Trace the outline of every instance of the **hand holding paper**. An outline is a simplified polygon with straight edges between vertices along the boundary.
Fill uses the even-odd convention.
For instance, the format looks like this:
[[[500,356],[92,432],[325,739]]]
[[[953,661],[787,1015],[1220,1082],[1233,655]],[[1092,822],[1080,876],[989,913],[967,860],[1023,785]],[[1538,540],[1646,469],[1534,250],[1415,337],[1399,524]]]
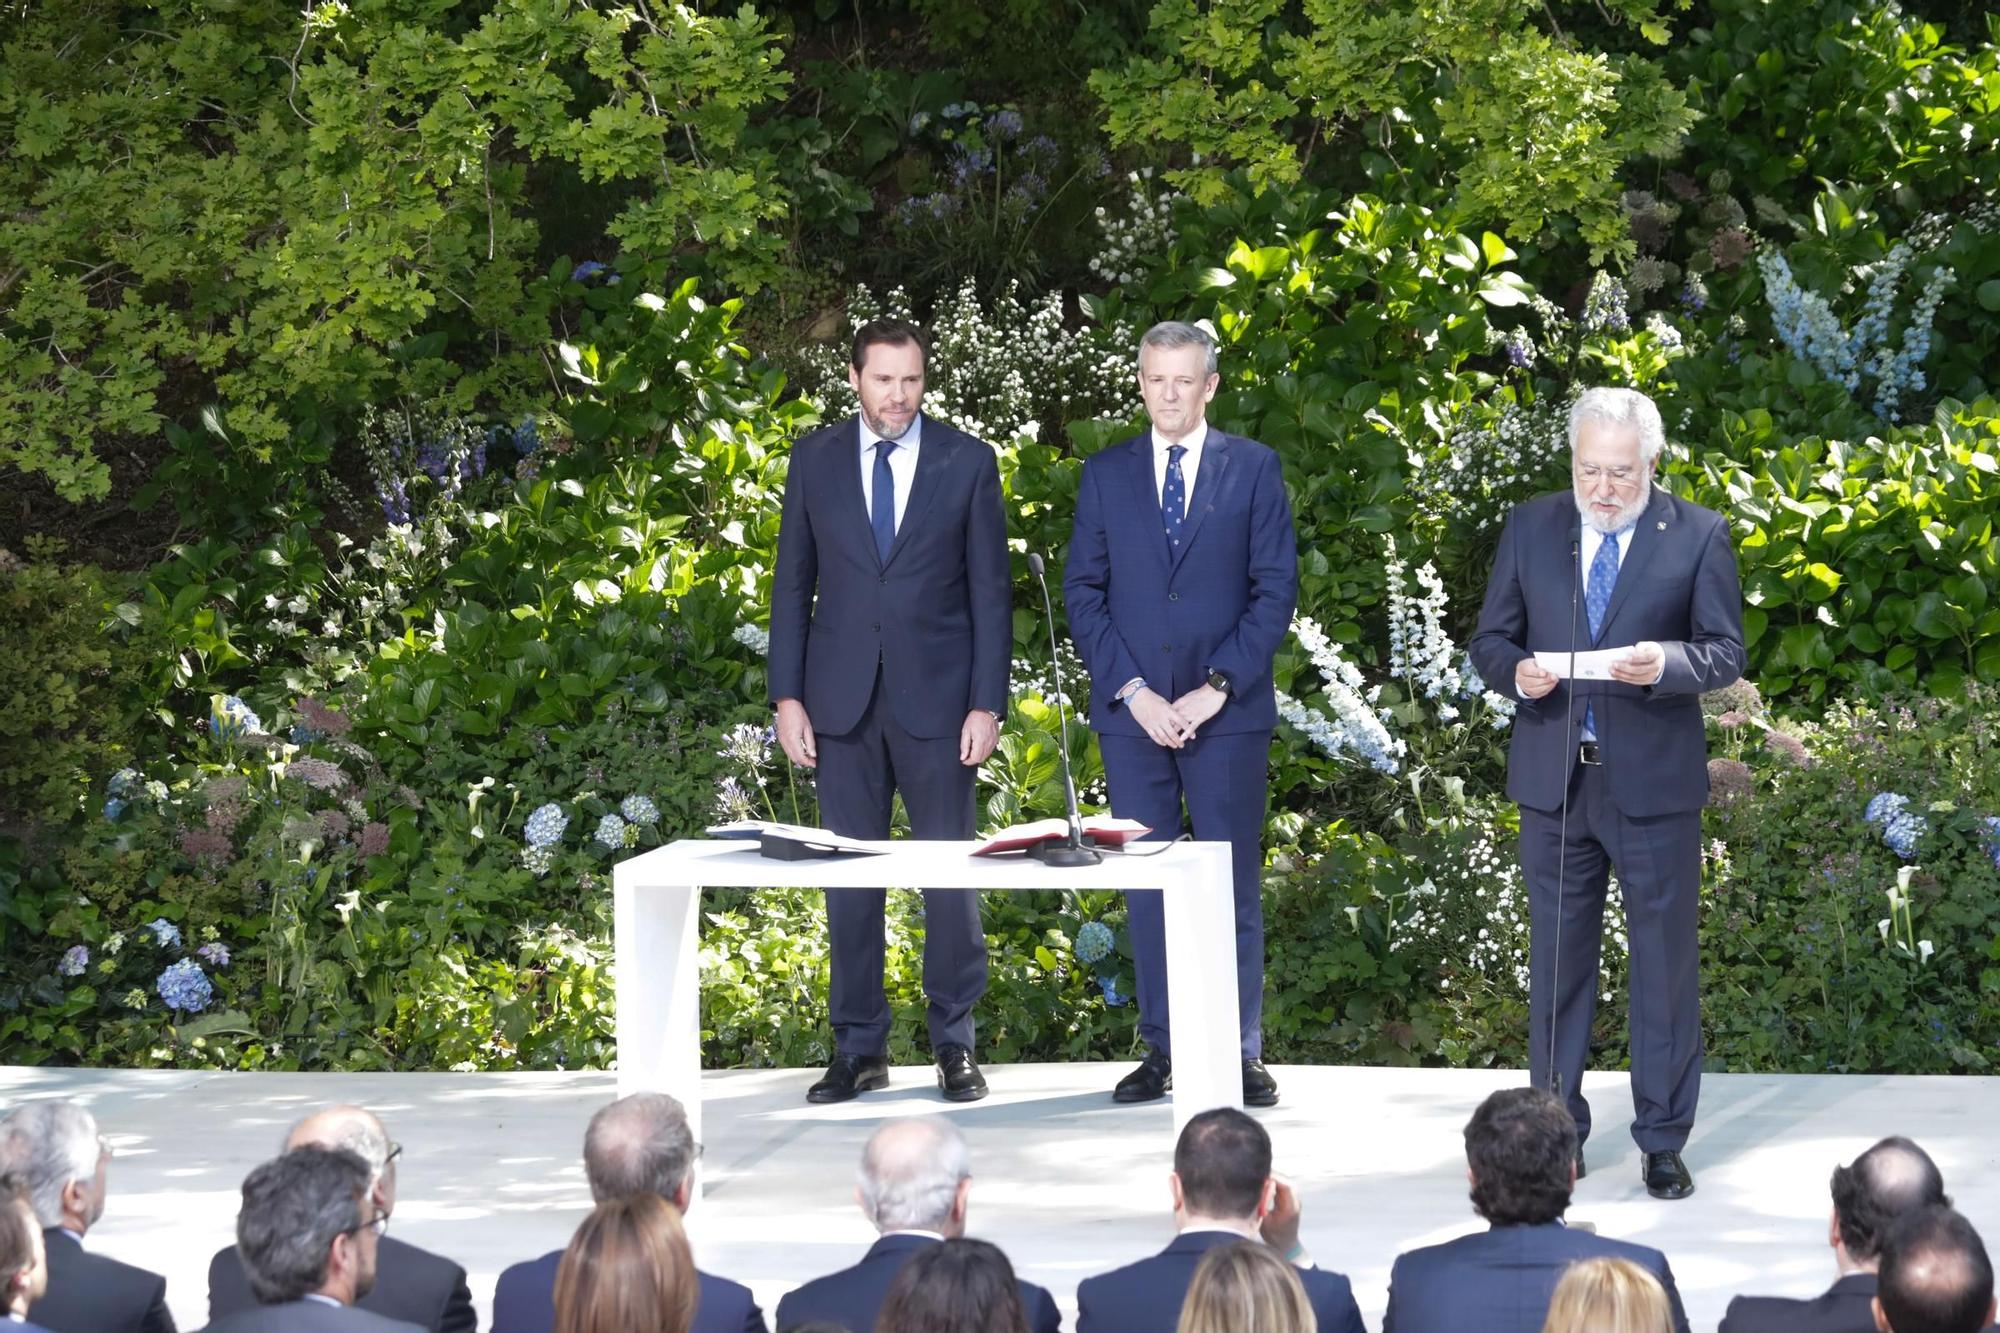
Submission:
[[[1537,665],[1559,678],[1585,680],[1616,680],[1638,685],[1651,685],[1659,679],[1664,665],[1664,652],[1657,643],[1642,642],[1624,647],[1579,651],[1573,655],[1566,651],[1538,651],[1533,655]]]

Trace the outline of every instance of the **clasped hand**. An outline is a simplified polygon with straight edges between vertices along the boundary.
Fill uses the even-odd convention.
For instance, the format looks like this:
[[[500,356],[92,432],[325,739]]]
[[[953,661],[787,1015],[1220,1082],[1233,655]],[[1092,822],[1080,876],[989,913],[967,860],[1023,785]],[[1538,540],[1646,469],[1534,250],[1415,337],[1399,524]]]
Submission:
[[[1624,683],[1641,686],[1649,686],[1659,682],[1664,666],[1664,650],[1658,642],[1642,641],[1612,661],[1610,668],[1613,678]],[[1532,656],[1517,662],[1515,670],[1516,689],[1523,698],[1533,700],[1543,698],[1554,689],[1560,677],[1541,666]]]
[[[1127,703],[1133,717],[1155,743],[1167,748],[1178,749],[1196,737],[1197,729],[1218,713],[1228,697],[1205,683],[1170,702],[1147,687],[1141,687]]]

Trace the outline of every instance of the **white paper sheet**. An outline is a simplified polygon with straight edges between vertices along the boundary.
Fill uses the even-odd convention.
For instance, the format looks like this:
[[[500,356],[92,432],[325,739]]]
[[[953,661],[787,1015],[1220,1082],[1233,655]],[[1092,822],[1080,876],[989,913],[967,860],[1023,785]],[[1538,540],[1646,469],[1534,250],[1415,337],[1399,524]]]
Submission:
[[[1574,654],[1574,678],[1581,680],[1612,680],[1611,666],[1614,661],[1631,653],[1633,645],[1623,647],[1580,651]],[[1570,678],[1573,655],[1566,651],[1539,651],[1534,654],[1536,664],[1559,678]]]

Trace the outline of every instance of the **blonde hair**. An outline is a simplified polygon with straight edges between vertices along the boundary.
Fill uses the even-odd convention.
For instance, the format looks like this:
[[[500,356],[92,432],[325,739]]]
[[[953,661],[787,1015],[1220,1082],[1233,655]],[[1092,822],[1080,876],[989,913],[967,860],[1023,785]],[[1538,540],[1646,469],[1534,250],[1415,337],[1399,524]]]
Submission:
[[[1264,1243],[1245,1240],[1215,1246],[1204,1255],[1196,1269],[1181,1310],[1177,1333],[1317,1333],[1316,1318],[1294,1267]]]
[[[624,1333],[628,1330],[645,1330],[649,1333],[689,1333],[698,1300],[698,1282],[678,1207],[653,1193],[601,1202],[580,1226],[559,1262],[555,1285],[553,1333]]]
[[[1672,1323],[1667,1294],[1654,1275],[1639,1265],[1623,1258],[1603,1257],[1576,1261],[1566,1269],[1553,1294],[1542,1333],[1670,1333]]]

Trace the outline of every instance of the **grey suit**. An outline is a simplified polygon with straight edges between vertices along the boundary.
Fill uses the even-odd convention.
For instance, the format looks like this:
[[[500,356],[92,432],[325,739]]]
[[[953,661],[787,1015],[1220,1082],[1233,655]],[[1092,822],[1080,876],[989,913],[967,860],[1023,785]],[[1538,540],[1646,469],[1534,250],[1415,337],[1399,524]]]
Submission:
[[[1642,1151],[1680,1150],[1688,1139],[1698,1099],[1700,1068],[1697,913],[1701,868],[1701,809],[1707,798],[1706,739],[1698,695],[1738,680],[1745,662],[1741,588],[1724,518],[1656,488],[1632,535],[1595,643],[1607,648],[1656,641],[1666,657],[1661,678],[1645,688],[1614,681],[1562,683],[1540,700],[1521,700],[1511,731],[1508,792],[1521,808],[1520,857],[1531,908],[1530,1070],[1536,1086],[1549,1087],[1550,1024],[1555,1030],[1554,1069],[1582,1137],[1590,1131],[1590,1109],[1579,1093],[1597,997],[1602,916],[1609,875],[1616,870],[1627,911],[1634,1137]],[[1581,524],[1572,493],[1562,492],[1532,500],[1509,515],[1469,654],[1489,687],[1516,700],[1515,665],[1535,652],[1594,646],[1582,609]],[[1600,764],[1582,763],[1578,751],[1587,707],[1592,711]],[[1567,830],[1559,813],[1568,797]]]
[[[210,1323],[202,1333],[423,1333],[422,1326],[389,1318],[350,1306],[335,1306],[316,1301],[301,1300],[258,1306],[242,1310]]]

